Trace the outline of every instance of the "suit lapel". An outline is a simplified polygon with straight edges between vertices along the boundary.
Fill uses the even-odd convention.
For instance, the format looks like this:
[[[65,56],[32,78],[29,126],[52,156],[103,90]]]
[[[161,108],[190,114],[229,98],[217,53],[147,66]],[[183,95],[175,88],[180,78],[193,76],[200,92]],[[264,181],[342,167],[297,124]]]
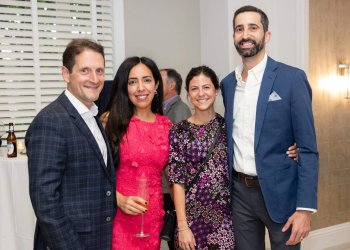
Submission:
[[[236,87],[237,85],[237,81],[235,77],[235,73],[234,72],[230,74],[233,76],[228,80],[228,84],[225,85],[225,88],[227,88],[227,90],[225,90],[226,96],[227,94],[225,109],[227,109],[225,119],[227,119],[227,124],[232,124],[232,126],[228,126],[227,131],[228,138],[231,142],[232,140],[233,118],[234,103],[234,99]],[[232,85],[231,83],[232,81]]]
[[[277,65],[276,61],[275,61],[269,57],[268,58],[268,59],[266,67],[261,84],[258,100],[257,104],[256,117],[255,128],[255,132],[254,149],[256,150],[258,144],[266,112],[268,103],[269,96],[271,93],[272,88],[276,77],[276,73],[274,71],[277,66]]]
[[[225,105],[225,118],[226,128],[227,144],[229,159],[229,177],[231,181],[232,179],[233,157],[233,139],[232,135],[233,125],[233,112],[234,98],[237,82],[234,71],[233,72],[229,74],[229,76],[222,82],[223,92],[223,97]],[[233,182],[230,182],[230,186],[231,184]]]
[[[96,121],[101,132],[107,147],[107,166],[108,174],[111,175],[111,171],[114,171],[113,159],[112,154],[110,149],[109,144],[108,138],[107,138],[103,127],[100,121],[95,116]],[[104,165],[104,160],[103,163]]]
[[[108,177],[110,180],[110,173],[104,162],[102,154],[98,145],[93,135],[85,122],[81,116],[75,108],[71,103],[64,93],[59,97],[59,100],[73,119],[74,124],[76,125],[77,129],[81,131],[82,136],[84,136],[88,142],[95,153],[97,158],[100,162],[100,166],[101,166]],[[101,126],[98,121],[98,124],[101,131]],[[108,149],[108,144],[107,147]]]

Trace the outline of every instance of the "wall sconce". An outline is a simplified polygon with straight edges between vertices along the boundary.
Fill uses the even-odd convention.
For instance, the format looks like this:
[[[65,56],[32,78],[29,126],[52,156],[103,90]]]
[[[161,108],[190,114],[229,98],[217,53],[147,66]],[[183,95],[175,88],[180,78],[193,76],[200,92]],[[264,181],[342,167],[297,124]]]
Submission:
[[[350,64],[345,62],[344,60],[340,60],[338,63],[338,75],[341,76],[347,76],[347,84],[346,97],[344,98],[349,99],[350,99]]]

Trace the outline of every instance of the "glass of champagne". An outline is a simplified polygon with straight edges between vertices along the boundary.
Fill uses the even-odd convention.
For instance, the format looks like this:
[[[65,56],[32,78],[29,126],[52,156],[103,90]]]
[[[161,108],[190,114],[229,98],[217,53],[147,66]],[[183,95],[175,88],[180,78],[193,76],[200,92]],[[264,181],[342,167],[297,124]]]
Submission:
[[[148,185],[147,180],[146,178],[142,176],[138,181],[137,183],[138,187],[137,186],[138,194],[139,197],[145,199],[143,200],[148,200]],[[140,233],[135,234],[136,237],[141,238],[149,237],[150,235],[144,232],[144,215],[145,214],[141,213],[141,226]],[[145,205],[143,204],[137,203],[140,205],[145,207]],[[148,202],[146,206],[147,208],[148,204]]]

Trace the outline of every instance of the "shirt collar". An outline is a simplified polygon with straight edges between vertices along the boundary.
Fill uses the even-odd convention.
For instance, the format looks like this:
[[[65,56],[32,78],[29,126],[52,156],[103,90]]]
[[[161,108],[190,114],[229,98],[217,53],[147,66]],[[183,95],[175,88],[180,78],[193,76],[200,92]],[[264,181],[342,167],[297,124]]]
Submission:
[[[252,69],[248,70],[248,77],[253,77],[254,80],[260,82],[262,81],[263,74],[265,70],[267,64],[267,60],[268,58],[266,52],[262,60],[255,66]],[[243,82],[241,74],[242,74],[243,69],[243,65],[242,63],[236,67],[235,70],[236,79],[240,82]]]
[[[67,89],[65,90],[65,94],[72,104],[77,110],[80,115],[90,112],[91,112],[92,115],[95,116],[98,114],[98,108],[96,104],[94,102],[90,109],[87,107],[79,100]]]

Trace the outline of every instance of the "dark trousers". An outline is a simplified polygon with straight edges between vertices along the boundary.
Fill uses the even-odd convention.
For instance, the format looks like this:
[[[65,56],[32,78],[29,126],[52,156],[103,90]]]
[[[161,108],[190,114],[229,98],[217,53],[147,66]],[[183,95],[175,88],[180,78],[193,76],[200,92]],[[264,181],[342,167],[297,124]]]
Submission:
[[[291,234],[291,228],[286,232],[282,232],[283,225],[272,221],[268,214],[260,187],[248,187],[244,184],[234,179],[233,182],[233,192],[232,190],[233,198],[233,220],[235,228],[236,250],[265,250],[265,226],[268,230],[272,250],[300,250],[300,243],[293,246],[285,246]]]
[[[164,210],[166,211],[170,210],[174,210],[175,209],[173,200],[172,199],[170,194],[169,193],[165,193],[163,194],[164,206]],[[169,241],[167,242],[168,244],[169,250],[174,250],[174,241]],[[174,227],[174,232],[175,232],[175,228]],[[177,226],[173,226],[175,227]]]

